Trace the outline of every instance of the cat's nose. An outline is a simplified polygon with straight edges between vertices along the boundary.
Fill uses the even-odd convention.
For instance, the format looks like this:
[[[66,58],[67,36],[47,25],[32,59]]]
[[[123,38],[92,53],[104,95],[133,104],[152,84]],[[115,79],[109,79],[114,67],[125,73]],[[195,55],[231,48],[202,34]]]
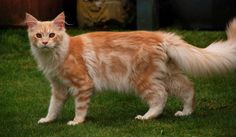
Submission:
[[[43,45],[47,45],[48,42],[45,41],[41,43],[45,44]]]

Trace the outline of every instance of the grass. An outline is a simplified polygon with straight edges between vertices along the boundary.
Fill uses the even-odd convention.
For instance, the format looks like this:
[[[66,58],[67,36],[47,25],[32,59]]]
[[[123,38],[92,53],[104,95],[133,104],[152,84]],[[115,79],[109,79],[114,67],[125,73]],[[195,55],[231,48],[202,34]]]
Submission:
[[[199,78],[191,79],[194,81],[197,94],[196,110],[193,115],[187,117],[177,118],[172,115],[181,108],[180,102],[173,98],[169,98],[166,106],[163,115],[154,120],[142,122],[133,119],[138,114],[142,114],[146,112],[148,108],[140,99],[132,94],[121,94],[114,92],[102,92],[98,93],[92,98],[86,123],[74,127],[65,125],[67,121],[72,119],[74,115],[74,106],[72,98],[67,102],[58,120],[52,123],[44,125],[38,125],[37,122],[40,118],[46,115],[50,94],[50,89],[49,84],[42,74],[37,70],[35,62],[29,51],[29,46],[26,31],[22,29],[5,29],[0,31],[0,137],[7,137],[70,137],[76,136],[87,137],[129,137],[133,136],[138,137],[155,137],[159,136],[188,137],[213,137],[217,136],[222,137],[236,136],[236,71],[223,76],[216,76],[208,78]],[[182,31],[171,29],[182,36],[190,43],[204,47],[216,40],[225,39],[225,33],[219,31],[215,32],[203,31]],[[75,29],[67,31],[72,35],[85,32]]]

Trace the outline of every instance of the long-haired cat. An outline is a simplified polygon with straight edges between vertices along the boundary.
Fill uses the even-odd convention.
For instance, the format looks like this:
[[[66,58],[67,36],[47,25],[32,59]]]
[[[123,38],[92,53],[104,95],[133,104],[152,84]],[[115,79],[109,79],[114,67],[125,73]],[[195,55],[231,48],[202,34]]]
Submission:
[[[195,47],[185,42],[178,36],[172,33],[160,32],[137,31],[129,32],[94,32],[71,37],[65,32],[65,17],[62,12],[53,21],[39,21],[30,14],[26,14],[26,21],[28,28],[28,35],[30,42],[32,53],[36,60],[40,69],[51,83],[52,93],[47,116],[39,120],[38,123],[45,123],[50,122],[56,119],[58,114],[69,95],[73,95],[75,99],[75,116],[73,120],[68,122],[69,125],[75,125],[84,122],[88,108],[88,106],[93,90],[101,90],[107,88],[121,91],[133,89],[149,106],[149,110],[143,115],[138,115],[134,118],[141,120],[146,120],[154,118],[161,114],[165,105],[169,95],[173,95],[179,97],[183,103],[183,110],[177,111],[174,116],[186,116],[192,114],[194,107],[194,89],[192,84],[184,74],[184,72],[196,76],[200,76],[218,73],[223,73],[232,70],[236,68],[236,20],[231,21],[227,29],[228,40],[214,43],[203,49]]]

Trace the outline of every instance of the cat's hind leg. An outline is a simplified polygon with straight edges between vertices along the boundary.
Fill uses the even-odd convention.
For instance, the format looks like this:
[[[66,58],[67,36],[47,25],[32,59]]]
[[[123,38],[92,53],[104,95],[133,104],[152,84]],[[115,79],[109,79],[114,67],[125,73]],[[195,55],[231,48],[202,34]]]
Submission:
[[[168,91],[170,94],[175,96],[181,99],[181,100],[183,104],[183,110],[175,112],[175,116],[187,116],[191,114],[193,112],[194,108],[195,98],[195,94],[192,82],[184,75],[180,73],[178,74],[173,74],[169,79],[167,83],[166,81],[168,88],[167,86]]]
[[[137,86],[137,92],[140,97],[144,100],[146,101],[149,106],[149,110],[143,115],[138,115],[134,118],[136,119],[143,120],[147,120],[152,119],[156,117],[161,114],[166,103],[167,99],[167,93],[163,84],[165,84],[160,80],[154,79],[150,81],[144,81],[140,82]]]

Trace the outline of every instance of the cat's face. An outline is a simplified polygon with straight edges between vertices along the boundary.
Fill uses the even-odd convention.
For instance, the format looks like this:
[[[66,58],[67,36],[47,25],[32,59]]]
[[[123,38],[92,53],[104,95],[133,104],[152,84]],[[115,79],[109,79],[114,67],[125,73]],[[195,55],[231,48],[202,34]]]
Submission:
[[[47,50],[55,48],[60,45],[63,39],[63,37],[65,33],[65,26],[64,28],[65,17],[63,13],[59,14],[54,20],[50,21],[42,21],[44,22],[39,21],[31,15],[27,13],[26,14],[26,21],[28,28],[28,34],[31,45],[39,49],[43,50]]]

